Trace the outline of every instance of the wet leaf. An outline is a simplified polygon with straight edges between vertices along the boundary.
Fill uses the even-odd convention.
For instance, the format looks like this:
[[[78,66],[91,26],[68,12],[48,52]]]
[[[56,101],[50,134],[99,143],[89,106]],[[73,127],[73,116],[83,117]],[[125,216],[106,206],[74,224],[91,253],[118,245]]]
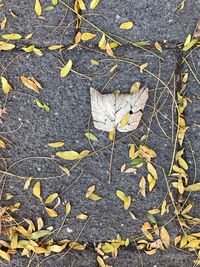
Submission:
[[[35,13],[39,16],[41,16],[42,12],[42,8],[39,0],[36,0],[35,3],[35,8],[34,6]]]
[[[160,237],[162,241],[166,248],[167,247],[168,248],[170,244],[170,236],[168,232],[165,228],[166,227],[161,227],[160,232]]]
[[[65,143],[61,141],[58,142],[48,143],[48,146],[55,148],[57,148],[62,147]]]
[[[52,217],[53,218],[58,216],[58,213],[53,209],[45,207],[45,209],[47,213],[49,216],[50,217]]]
[[[122,23],[119,27],[120,29],[129,30],[133,28],[133,22],[129,21]]]
[[[18,40],[22,38],[22,36],[21,35],[16,33],[11,33],[13,34],[6,34],[2,35],[2,38],[8,40]]]
[[[86,132],[85,135],[89,140],[96,141],[98,140],[96,136],[92,133],[90,132]]]
[[[81,38],[82,41],[87,41],[92,39],[96,37],[96,34],[88,33],[90,32],[84,32],[86,33],[82,33]]]
[[[52,194],[49,196],[48,197],[45,201],[45,204],[49,204],[53,202],[58,196],[58,193],[53,193],[55,194]]]
[[[69,73],[71,69],[73,64],[72,60],[69,60],[66,65],[62,68],[61,69],[60,73],[60,77],[62,77],[62,78],[67,76]]]
[[[100,1],[101,0],[92,0],[90,3],[90,9],[93,10],[96,8]]]
[[[2,88],[3,92],[6,94],[8,94],[12,89],[6,78],[2,76],[1,78]]]
[[[66,204],[66,206],[65,213],[67,217],[70,213],[71,211],[71,203],[68,201]]]
[[[33,233],[32,233],[30,238],[33,240],[36,240],[49,234],[51,232],[48,230],[41,230],[37,231]]]

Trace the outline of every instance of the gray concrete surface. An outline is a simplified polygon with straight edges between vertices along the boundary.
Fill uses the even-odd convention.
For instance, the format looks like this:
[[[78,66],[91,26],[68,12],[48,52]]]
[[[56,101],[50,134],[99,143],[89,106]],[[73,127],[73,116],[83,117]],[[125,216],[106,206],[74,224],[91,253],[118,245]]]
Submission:
[[[76,17],[69,11],[63,25],[50,35],[49,34],[62,19],[67,11],[60,3],[52,12],[44,13],[46,20],[39,20],[34,13],[32,1],[24,1],[18,5],[13,1],[8,1],[0,12],[1,19],[12,10],[20,17],[17,21],[9,17],[7,27],[1,33],[18,32],[24,36],[31,32],[36,32],[28,42],[43,48],[44,57],[39,57],[33,54],[24,54],[19,56],[19,49],[24,42],[16,41],[17,49],[9,52],[0,52],[1,72],[10,61],[15,58],[6,71],[6,75],[14,90],[10,95],[7,104],[8,114],[1,120],[0,129],[1,135],[9,140],[8,149],[1,152],[1,156],[10,158],[6,161],[11,164],[22,158],[31,157],[49,157],[49,160],[34,158],[24,160],[10,170],[17,175],[7,178],[2,201],[5,205],[5,193],[11,193],[15,196],[9,203],[22,202],[22,208],[16,214],[17,218],[29,217],[36,223],[36,217],[43,217],[46,227],[52,225],[56,228],[60,227],[64,217],[66,200],[72,202],[72,211],[66,224],[56,239],[68,238],[90,243],[85,252],[79,253],[72,251],[65,257],[57,261],[62,254],[46,260],[41,266],[57,266],[61,265],[80,267],[97,266],[95,254],[91,244],[114,238],[119,233],[125,238],[134,236],[141,232],[140,227],[147,220],[147,211],[158,206],[167,192],[166,182],[158,167],[163,167],[168,171],[172,157],[173,147],[172,141],[174,137],[172,120],[176,121],[176,114],[172,107],[172,97],[162,83],[167,84],[171,94],[175,94],[172,76],[180,60],[180,48],[166,49],[163,53],[150,49],[161,56],[162,60],[147,52],[128,46],[117,48],[114,52],[119,60],[112,60],[104,53],[98,53],[93,41],[86,46],[70,51],[65,49],[61,53],[48,51],[46,47],[52,44],[59,43],[63,34],[63,44],[69,46],[76,32],[73,27],[64,32],[64,28]],[[113,180],[110,186],[107,182],[110,154],[110,148],[105,148],[96,155],[84,159],[69,177],[41,180],[43,198],[57,191],[63,203],[57,209],[59,217],[53,220],[47,216],[42,205],[32,194],[33,181],[28,191],[23,190],[24,181],[17,176],[33,176],[37,178],[57,176],[61,174],[58,164],[64,164],[71,168],[73,164],[55,157],[55,151],[92,149],[84,134],[89,128],[98,138],[98,142],[93,142],[94,149],[98,150],[110,144],[108,134],[96,130],[90,122],[90,105],[89,88],[93,86],[100,91],[104,88],[105,94],[119,88],[123,93],[128,93],[134,81],[139,81],[150,88],[150,96],[139,129],[129,135],[118,133],[113,162]],[[175,46],[184,40],[188,34],[192,32],[198,19],[198,1],[190,3],[186,1],[186,8],[180,12],[175,11],[179,1],[155,1],[149,5],[146,1],[128,1],[124,3],[113,1],[102,1],[94,12],[88,11],[82,13],[96,16],[85,16],[102,29],[133,40],[167,41]],[[153,161],[157,167],[159,178],[154,192],[148,193],[145,200],[139,193],[139,182],[142,175],[146,175],[146,168],[141,168],[136,175],[119,173],[123,163],[130,164],[128,153],[128,144],[134,142],[139,145],[141,136],[149,131],[149,135],[146,144],[157,152],[158,157]],[[153,256],[148,256],[142,252],[143,265],[136,249],[132,245],[127,249],[122,249],[117,260],[109,262],[115,266],[165,266],[169,267],[184,266],[192,266],[193,254],[171,249]],[[186,118],[190,127],[187,136],[194,148],[197,165],[200,159],[198,154],[199,148],[199,86],[190,73],[187,94],[194,102],[187,107]],[[33,76],[43,85],[44,90],[38,95],[21,85],[20,75]],[[138,218],[134,222],[128,212],[124,210],[122,204],[115,194],[117,188],[131,195],[134,200],[130,209]],[[73,61],[73,69],[81,74],[71,73],[64,79],[59,78],[59,67],[70,59]],[[88,186],[96,184],[96,193],[102,196],[102,200],[98,202],[89,201],[84,197]],[[10,264],[3,261],[2,266],[27,266],[29,260],[16,254]],[[118,24],[126,20],[132,20],[136,23],[133,30],[125,32],[118,29]],[[45,102],[52,108],[50,113],[40,110],[34,102],[34,96]],[[166,226],[173,239],[179,232],[179,228],[175,221]],[[75,216],[81,212],[92,216],[86,226],[84,221],[79,224]],[[190,174],[194,177],[194,166],[191,152],[186,141],[187,159],[191,165]],[[173,208],[168,215],[156,217],[160,226],[166,223],[173,215]],[[191,64],[195,63],[197,76],[199,65],[198,47],[190,59]],[[55,141],[65,141],[65,147],[58,149],[51,149],[47,144]],[[151,73],[140,73],[135,64],[139,65],[146,62],[149,64],[148,69]],[[198,194],[194,194],[190,197],[195,203],[194,214],[198,215]],[[117,63],[115,78],[108,70]],[[101,62],[99,66],[90,65],[91,58]],[[153,110],[157,101],[156,107],[159,111],[150,122]],[[36,266],[43,258],[38,258],[30,266]],[[0,92],[0,107],[4,102],[4,96]],[[83,32],[88,25],[83,23]],[[155,75],[163,82],[158,82]],[[183,65],[183,71],[188,70]],[[47,4],[41,1],[44,6]]]

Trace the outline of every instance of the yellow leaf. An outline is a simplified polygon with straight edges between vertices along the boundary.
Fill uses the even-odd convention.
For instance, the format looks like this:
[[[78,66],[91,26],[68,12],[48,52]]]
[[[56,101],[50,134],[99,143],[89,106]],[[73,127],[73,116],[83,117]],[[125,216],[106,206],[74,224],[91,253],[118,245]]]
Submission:
[[[147,255],[152,255],[156,253],[157,251],[157,249],[153,249],[149,251],[145,250],[144,250]]]
[[[105,34],[103,34],[100,41],[98,45],[100,49],[105,49],[106,45],[106,39]]]
[[[125,202],[127,197],[126,196],[123,191],[117,190],[116,193],[117,197],[124,202]]]
[[[130,112],[127,112],[122,118],[120,123],[120,127],[122,128],[126,126],[129,121],[130,117]]]
[[[22,82],[27,88],[31,89],[36,92],[39,93],[39,91],[38,87],[35,83],[35,82],[28,78],[24,76],[21,76],[20,78]]]
[[[146,181],[143,175],[139,183],[139,185],[140,191],[143,197],[146,197]]]
[[[32,233],[30,238],[33,240],[36,240],[49,234],[51,232],[48,230],[39,230],[41,231],[37,231],[33,233]]]
[[[3,50],[1,51],[6,51],[11,50],[15,48],[15,46],[16,45],[12,44],[6,42],[0,41],[0,51]]]
[[[70,172],[70,171],[67,167],[63,166],[59,166],[61,165],[58,166],[69,176],[71,175]]]
[[[45,207],[45,209],[47,213],[49,216],[50,217],[57,217],[58,215],[58,213],[53,209]]]
[[[82,150],[84,151],[80,152],[80,158],[84,158],[85,157],[90,153],[90,150]]]
[[[178,160],[179,164],[184,170],[188,170],[188,165],[186,161],[181,157],[179,157]]]
[[[41,217],[40,216],[37,220],[38,231],[42,229],[44,225],[44,223]]]
[[[6,34],[2,35],[2,38],[8,40],[18,40],[22,38],[22,36],[21,35],[16,33],[17,34],[12,33],[14,34]]]
[[[0,257],[4,259],[5,260],[10,261],[10,255],[6,252],[0,249]]]
[[[51,0],[53,6],[57,5],[59,0]]]
[[[135,215],[130,211],[129,213],[132,219],[135,220],[137,219]]]
[[[82,11],[86,10],[86,8],[83,0],[77,0],[79,4],[79,6]]]
[[[103,259],[99,256],[97,256],[97,261],[100,267],[106,267],[106,265]]]
[[[60,252],[64,249],[65,249],[66,245],[67,247],[67,242],[66,244],[61,245],[63,246],[56,245],[52,245],[47,247],[47,250],[53,252],[59,253]]]
[[[78,242],[70,242],[69,245],[69,247],[75,250],[81,251],[85,249],[86,245],[87,244],[82,244]]]
[[[89,199],[94,201],[98,201],[102,199],[102,197],[94,193],[93,193],[89,195],[88,198]]]
[[[149,172],[156,181],[158,179],[157,172],[153,165],[149,162],[147,164],[147,168]]]
[[[114,129],[113,131],[109,132],[109,139],[112,140],[113,140],[116,132]]]
[[[101,246],[101,250],[105,253],[110,253],[114,251],[114,247],[110,244],[106,242],[106,243]]]
[[[89,187],[86,192],[86,196],[85,194],[86,198],[87,198],[93,193],[95,189],[95,185],[93,185]]]
[[[183,182],[181,176],[178,180],[177,184],[177,188],[180,194],[183,194],[184,192],[184,187]]]
[[[71,203],[68,201],[66,204],[66,206],[65,213],[67,217],[70,213],[71,211]]]
[[[24,190],[27,190],[29,188],[32,178],[33,177],[28,177],[24,185]]]
[[[130,94],[133,94],[139,91],[141,83],[139,82],[135,82],[132,86],[130,90]]]
[[[155,46],[158,51],[163,52],[162,46],[157,42],[155,42]]]
[[[7,19],[6,17],[2,20],[1,25],[1,30],[2,30],[6,27]]]
[[[193,192],[196,191],[200,191],[200,183],[197,183],[190,185],[186,187],[185,186],[185,191],[189,191]]]
[[[157,157],[157,153],[156,155],[155,151],[148,147],[144,145],[140,145],[139,148],[139,153],[140,157],[144,157],[148,159],[149,158]]]
[[[123,164],[120,169],[121,173],[123,173],[124,172],[126,168],[126,164]]]
[[[50,197],[49,195],[45,202],[45,204],[49,204],[53,202],[58,196],[58,193],[53,193],[55,194],[51,194]]]
[[[12,89],[10,85],[5,77],[1,77],[2,89],[5,94],[8,94]]]
[[[41,57],[42,55],[43,57],[43,54],[40,49],[33,47],[33,52],[37,55]]]
[[[42,8],[39,0],[36,0],[35,3],[35,8],[34,6],[35,13],[39,16],[41,16],[42,12]]]
[[[47,145],[54,148],[57,148],[62,147],[65,143],[61,141],[60,142],[56,142],[50,143]]]
[[[14,234],[12,237],[10,247],[12,249],[16,249],[17,248],[18,240],[18,234]]]
[[[9,200],[13,198],[13,195],[9,193],[6,193],[6,200]]]
[[[91,59],[91,64],[93,65],[97,65],[95,66],[99,65],[99,62],[95,60]]]
[[[96,141],[98,140],[96,136],[92,133],[91,132],[87,132],[86,134],[85,132],[85,135],[89,140]]]
[[[121,29],[128,30],[133,28],[133,22],[129,21],[123,23],[118,27]]]
[[[125,210],[129,209],[129,208],[131,204],[131,196],[126,197],[126,200],[124,202],[124,208]]]
[[[33,187],[33,194],[38,198],[41,200],[42,200],[41,195],[40,197],[41,191],[41,185],[39,180],[38,183],[37,181]]]
[[[31,33],[25,36],[25,40],[29,40],[33,35],[33,33]]]
[[[151,209],[153,210],[148,210],[148,213],[152,215],[157,214],[160,212],[160,209]]]
[[[182,215],[188,213],[192,208],[193,206],[194,205],[190,204],[185,208],[184,208],[181,212]]]
[[[157,180],[153,178],[151,174],[150,173],[147,175],[147,179],[149,184],[149,191],[152,191],[154,187],[156,184],[156,182]]]
[[[167,206],[167,203],[165,199],[162,203],[161,208],[161,216],[163,216],[165,214]]]
[[[88,215],[84,214],[78,214],[76,217],[76,219],[83,220],[87,219],[88,217]]]
[[[63,45],[52,45],[47,48],[52,51],[63,48],[65,46]]]
[[[6,148],[6,146],[5,142],[1,139],[0,140],[0,148]]]
[[[148,67],[148,63],[143,63],[145,64],[141,64],[139,67],[140,69],[140,73],[143,73],[143,70]]]
[[[68,151],[58,152],[56,154],[57,156],[66,160],[75,160],[80,159],[80,156],[78,152],[74,151],[70,150],[72,151]]]
[[[153,241],[153,236],[152,235],[148,230],[152,229],[151,225],[147,222],[145,222],[142,226],[141,231],[142,229],[142,231],[146,237],[147,238],[152,241]]]
[[[81,40],[83,41],[87,41],[96,37],[96,34],[88,33],[90,32],[86,32],[81,35]]]
[[[180,241],[181,240],[181,236],[180,235],[178,236],[174,239],[174,245],[177,246],[177,245]]]
[[[165,228],[166,227],[161,227],[160,232],[160,237],[162,241],[166,248],[167,247],[168,248],[170,244],[170,236],[168,232]]]
[[[93,10],[94,10],[99,3],[100,0],[92,0],[90,4],[90,9]]]
[[[73,64],[72,60],[69,60],[66,65],[62,68],[61,69],[60,73],[60,77],[62,77],[62,78],[67,76],[71,69]]]

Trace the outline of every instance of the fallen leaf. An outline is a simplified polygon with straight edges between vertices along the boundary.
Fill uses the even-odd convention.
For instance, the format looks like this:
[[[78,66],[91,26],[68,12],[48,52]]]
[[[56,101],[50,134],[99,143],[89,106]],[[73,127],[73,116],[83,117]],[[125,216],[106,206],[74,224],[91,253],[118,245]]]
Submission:
[[[38,231],[42,229],[44,225],[44,223],[41,217],[40,216],[37,220],[37,223]]]
[[[93,193],[95,189],[95,185],[93,185],[89,187],[86,192],[86,196],[85,194],[86,198],[87,198]]]
[[[35,8],[34,6],[35,13],[39,16],[41,16],[42,12],[42,8],[39,0],[36,0],[35,3]]]
[[[122,23],[119,27],[120,29],[129,30],[133,28],[133,22],[129,21]]]
[[[40,195],[41,195],[41,186],[40,181],[39,181],[35,183],[33,187],[33,193],[36,197],[40,199],[41,202],[42,200],[42,199]]]
[[[100,49],[106,49],[106,39],[105,34],[103,34],[100,40],[98,45]]]
[[[86,33],[82,33],[81,38],[82,41],[87,41],[92,39],[96,37],[96,34],[88,33],[90,32],[84,32]]]
[[[197,39],[193,38],[192,38],[191,34],[189,34],[186,39],[184,45],[182,49],[183,51],[187,51],[195,45],[198,41]]]
[[[47,213],[49,216],[50,217],[52,217],[53,218],[58,216],[58,213],[53,209],[45,207],[45,209]]]
[[[99,3],[100,0],[92,0],[90,3],[90,9],[93,10],[96,8]]]
[[[146,181],[143,175],[139,183],[139,185],[140,191],[143,197],[146,197]]]
[[[1,148],[6,148],[6,146],[5,142],[1,139],[0,140],[0,148],[3,149]]]
[[[166,227],[161,227],[160,232],[160,237],[162,241],[166,248],[167,247],[168,248],[170,244],[170,236],[168,232],[165,228]]]
[[[84,214],[78,214],[76,217],[76,219],[83,220],[87,219],[88,217],[88,215]]]
[[[61,141],[58,142],[48,143],[48,146],[55,148],[57,148],[62,147],[65,143]]]
[[[33,240],[36,240],[49,234],[51,232],[48,230],[41,230],[37,231],[33,233],[32,233],[30,238]]]
[[[86,244],[82,244],[78,242],[70,242],[69,245],[70,248],[76,250],[80,251],[85,250],[86,246]]]
[[[51,51],[52,51],[60,49],[64,47],[64,45],[52,45],[47,48]]]
[[[80,159],[80,154],[78,152],[72,150],[70,151],[57,152],[56,154],[57,156],[66,160],[75,160]]]
[[[71,175],[70,172],[70,171],[67,167],[63,166],[59,166],[61,165],[58,166],[69,176]]]
[[[71,203],[68,201],[66,204],[65,213],[67,217],[70,213],[71,211]]]
[[[98,201],[102,199],[102,197],[97,194],[93,193],[91,193],[88,197],[88,199],[95,201]]]
[[[163,52],[162,46],[157,42],[155,42],[155,46],[158,51]]]
[[[22,36],[21,35],[16,33],[17,34],[13,33],[11,34],[6,34],[2,35],[2,38],[8,40],[18,40],[22,38]]]
[[[10,261],[10,254],[6,252],[1,249],[0,250],[0,257],[4,259],[5,260]]]
[[[62,68],[61,69],[60,73],[60,77],[62,77],[62,78],[67,76],[71,69],[73,64],[72,60],[69,60],[66,65]]]
[[[1,78],[2,88],[3,92],[6,94],[8,94],[12,89],[6,78],[2,76]]]
[[[6,27],[7,19],[6,17],[2,20],[1,25],[1,30],[2,30]]]
[[[191,192],[200,191],[200,183],[197,183],[190,185],[184,188],[184,191],[190,191]]]
[[[98,140],[96,136],[92,133],[90,132],[86,132],[85,135],[89,140],[96,141]]]
[[[11,50],[15,48],[15,46],[16,45],[12,44],[6,42],[0,41],[0,52],[2,50],[3,51],[7,51]]]
[[[140,73],[143,73],[143,70],[148,67],[148,63],[143,63],[145,64],[141,64],[139,67],[140,69]]]
[[[200,22],[199,20],[196,26],[196,28],[193,35],[194,38],[200,38]]]
[[[132,86],[130,90],[130,94],[134,94],[139,91],[141,84],[140,82],[135,82]]]
[[[52,194],[49,196],[48,197],[45,201],[45,204],[49,204],[53,202],[58,196],[58,193],[53,193],[55,194]]]
[[[106,267],[106,265],[103,259],[104,258],[102,258],[99,256],[97,256],[97,261],[100,267]]]
[[[154,166],[149,162],[147,164],[147,168],[149,172],[156,181],[158,178],[157,172]]]
[[[38,93],[39,93],[39,89],[37,85],[33,80],[28,78],[25,76],[21,76],[20,78],[23,84],[28,88]]]
[[[121,132],[133,131],[138,125],[142,116],[141,110],[143,110],[145,106],[146,102],[148,98],[148,89],[144,88],[140,90],[134,94],[111,94],[103,95],[96,90],[91,88],[90,92],[91,96],[91,101],[92,115],[94,123],[95,128],[104,131],[110,132],[116,129]],[[122,119],[129,111],[130,115],[129,120],[126,126],[121,127],[121,123]]]

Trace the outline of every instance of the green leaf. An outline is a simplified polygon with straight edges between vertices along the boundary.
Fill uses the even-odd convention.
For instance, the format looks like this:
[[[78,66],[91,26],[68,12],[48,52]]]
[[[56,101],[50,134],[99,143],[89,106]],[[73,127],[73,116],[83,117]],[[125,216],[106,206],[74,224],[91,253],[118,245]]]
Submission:
[[[48,230],[39,230],[41,231],[37,231],[33,233],[32,233],[30,238],[33,240],[39,239],[40,238],[49,234],[51,232]]]
[[[90,132],[86,132],[85,135],[88,139],[94,141],[98,141],[97,137],[92,133]]]
[[[137,159],[131,160],[131,164],[134,166],[144,162],[146,161],[142,158],[135,158]]]

